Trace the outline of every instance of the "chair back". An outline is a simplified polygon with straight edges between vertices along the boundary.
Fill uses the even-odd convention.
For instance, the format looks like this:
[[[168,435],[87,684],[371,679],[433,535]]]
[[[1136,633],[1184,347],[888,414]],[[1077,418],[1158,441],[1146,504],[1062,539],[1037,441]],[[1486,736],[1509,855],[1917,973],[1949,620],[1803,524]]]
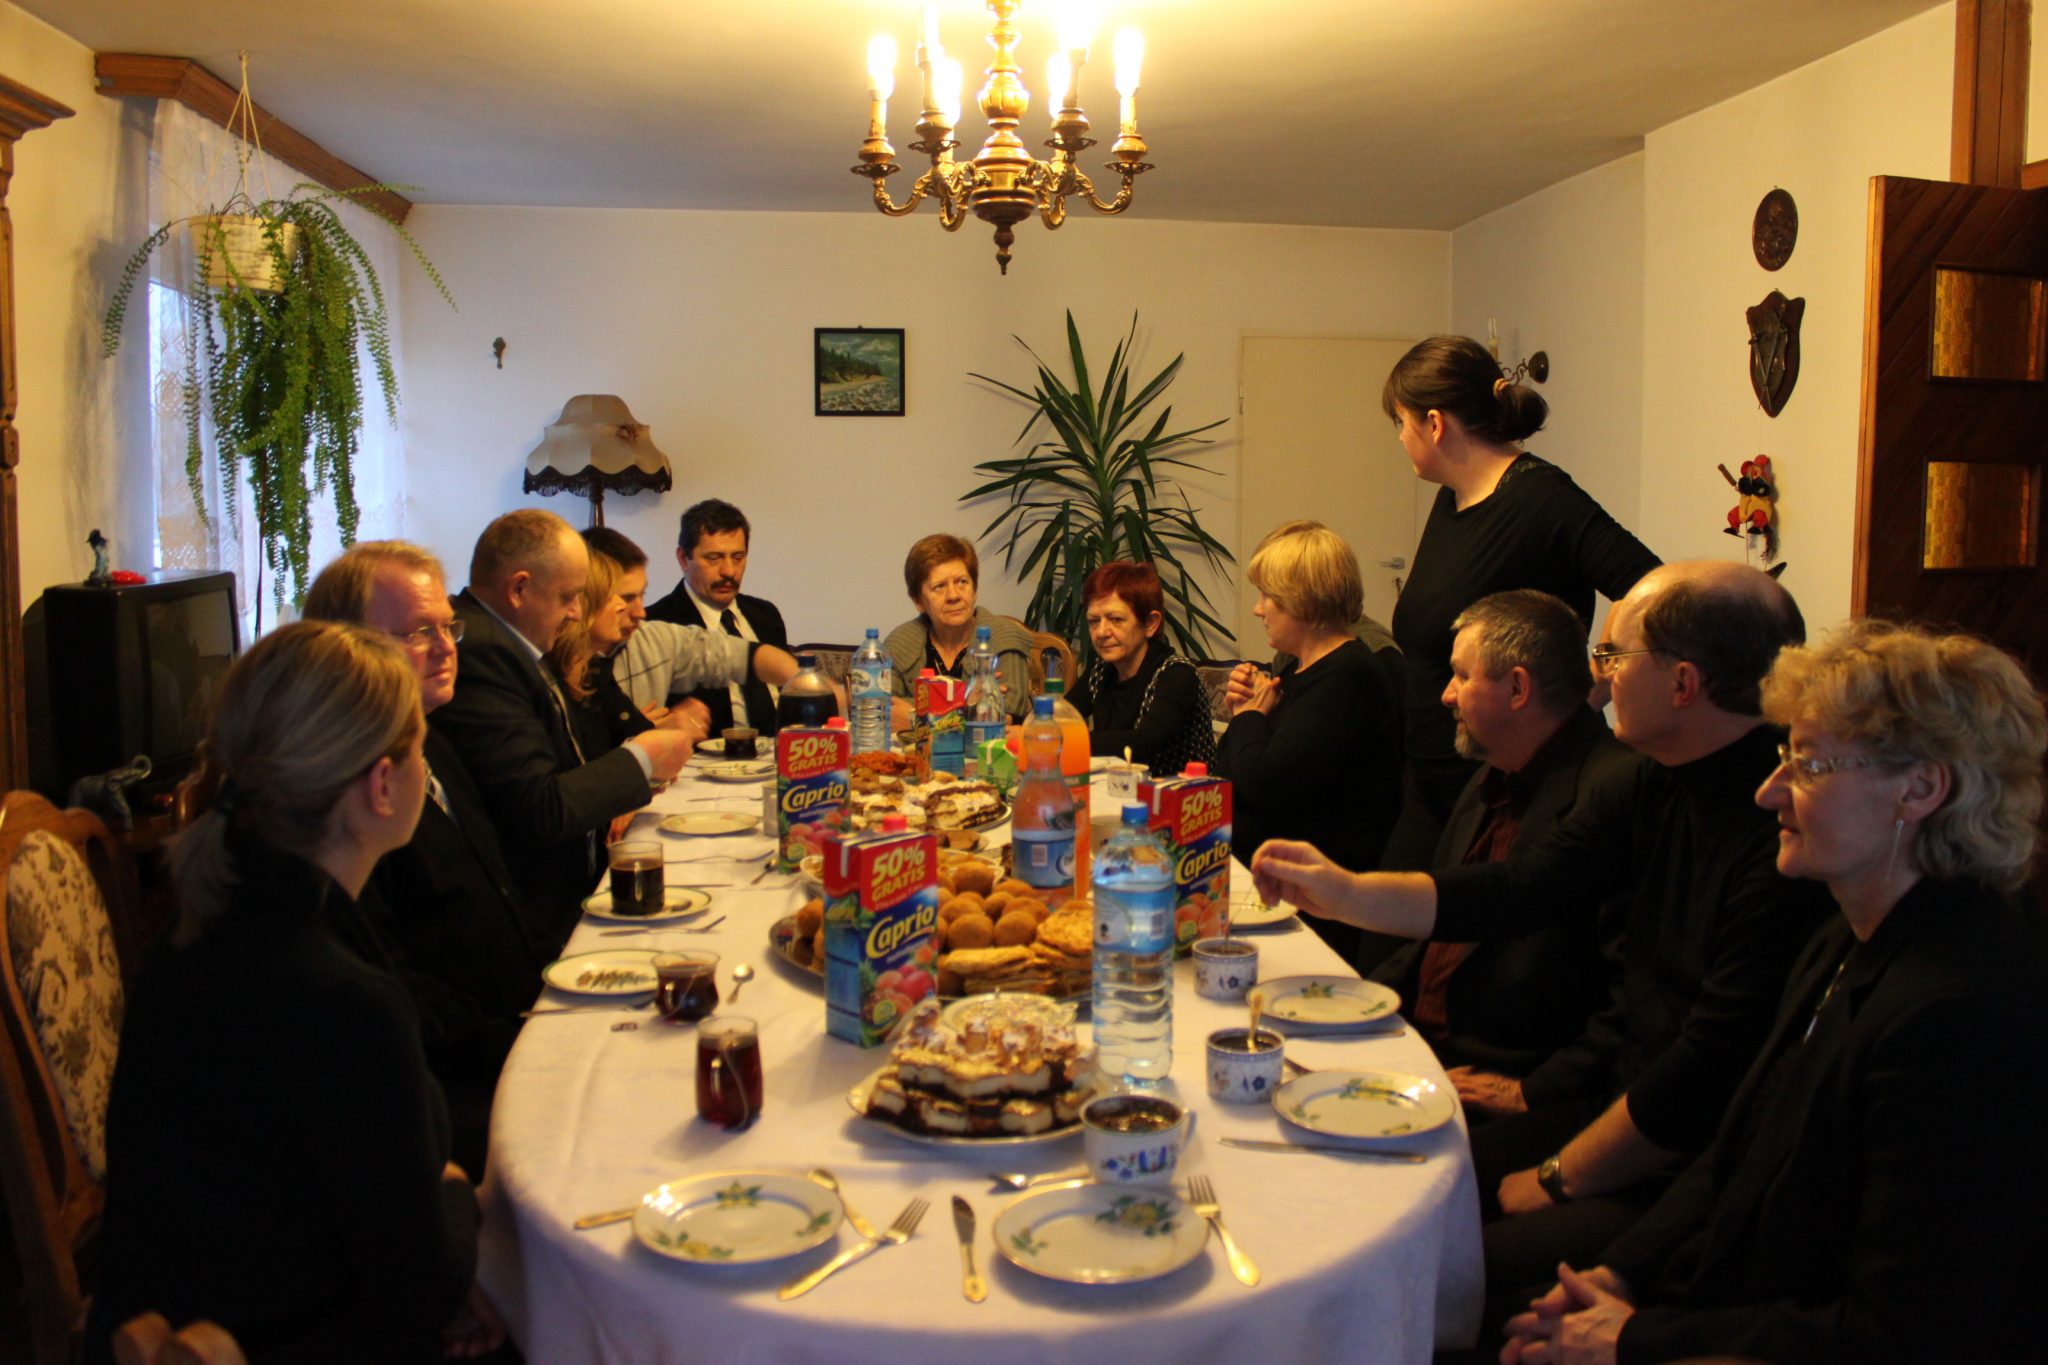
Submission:
[[[1226,697],[1227,684],[1232,673],[1241,661],[1232,659],[1203,659],[1194,663],[1213,722],[1227,725],[1231,719]]]
[[[807,643],[793,646],[788,651],[793,654],[811,653],[816,657],[819,670],[831,681],[843,684],[849,674],[851,658],[857,652],[858,646],[832,643]]]
[[[0,1039],[0,1074],[6,1082],[4,1123],[0,1123],[0,1180],[23,1273],[35,1360],[57,1362],[68,1359],[89,1289],[80,1279],[81,1252],[94,1238],[104,1198],[105,1120],[132,957],[125,949],[136,890],[126,856],[98,818],[82,810],[60,811],[33,792],[10,792],[0,806]]]

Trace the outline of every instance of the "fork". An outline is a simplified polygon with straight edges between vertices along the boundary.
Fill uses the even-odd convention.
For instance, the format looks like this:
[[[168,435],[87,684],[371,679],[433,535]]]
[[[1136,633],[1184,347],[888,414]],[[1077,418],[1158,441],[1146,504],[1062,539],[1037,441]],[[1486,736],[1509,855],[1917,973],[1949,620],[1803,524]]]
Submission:
[[[1224,1246],[1233,1275],[1246,1286],[1256,1286],[1260,1280],[1260,1272],[1256,1264],[1240,1248],[1221,1220],[1220,1207],[1216,1199],[1211,1181],[1206,1176],[1190,1175],[1187,1182],[1191,1202],[1197,1214],[1205,1218],[1218,1234]]]
[[[1031,1189],[1041,1185],[1055,1183],[1081,1178],[1087,1175],[1086,1167],[1078,1167],[1069,1169],[1035,1175],[1020,1172],[1012,1173],[988,1172],[986,1178],[996,1184],[1020,1191]]]
[[[929,1206],[923,1198],[913,1198],[890,1227],[884,1230],[879,1238],[862,1242],[838,1255],[817,1269],[784,1286],[777,1291],[778,1299],[786,1301],[802,1295],[839,1270],[869,1255],[884,1245],[899,1245],[908,1241]]]

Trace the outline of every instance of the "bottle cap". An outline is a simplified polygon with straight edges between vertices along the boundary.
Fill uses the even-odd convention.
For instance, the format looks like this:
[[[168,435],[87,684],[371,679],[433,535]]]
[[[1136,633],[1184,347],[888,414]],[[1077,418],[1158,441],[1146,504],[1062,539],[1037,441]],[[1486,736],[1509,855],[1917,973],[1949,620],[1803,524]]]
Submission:
[[[814,653],[808,652],[797,652],[796,658],[800,671],[807,671],[816,669],[816,657]]]
[[[918,677],[923,678],[931,678],[936,676],[936,671],[932,668],[927,666],[920,669]]]
[[[834,715],[825,721],[825,727],[829,729],[843,730],[847,729],[847,721],[841,716]]]
[[[1056,676],[1049,676],[1046,680],[1044,686],[1046,695],[1052,697],[1064,696],[1064,680]]]
[[[1049,695],[1039,695],[1032,700],[1034,718],[1045,719],[1051,719],[1053,715],[1053,698]]]
[[[866,638],[870,640],[878,640],[879,636],[879,630],[875,627],[868,627],[865,631]]]
[[[1149,822],[1150,812],[1146,805],[1136,802],[1129,802],[1122,807],[1122,824],[1144,826]]]
[[[986,625],[976,626],[976,637],[978,642],[986,643],[991,640],[992,632],[992,628]]]
[[[1207,763],[1197,761],[1187,763],[1184,767],[1182,775],[1189,777],[1200,777],[1207,776],[1209,771]]]
[[[883,833],[900,833],[907,831],[907,817],[901,814],[892,814],[883,816]]]

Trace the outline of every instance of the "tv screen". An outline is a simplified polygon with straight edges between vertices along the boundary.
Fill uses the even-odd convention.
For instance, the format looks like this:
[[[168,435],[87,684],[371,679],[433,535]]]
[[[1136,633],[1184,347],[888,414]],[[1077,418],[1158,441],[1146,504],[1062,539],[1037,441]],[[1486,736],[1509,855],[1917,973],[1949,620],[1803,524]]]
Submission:
[[[138,624],[146,666],[142,750],[169,760],[194,754],[206,731],[221,680],[234,657],[237,631],[232,597],[221,592],[140,603]]]

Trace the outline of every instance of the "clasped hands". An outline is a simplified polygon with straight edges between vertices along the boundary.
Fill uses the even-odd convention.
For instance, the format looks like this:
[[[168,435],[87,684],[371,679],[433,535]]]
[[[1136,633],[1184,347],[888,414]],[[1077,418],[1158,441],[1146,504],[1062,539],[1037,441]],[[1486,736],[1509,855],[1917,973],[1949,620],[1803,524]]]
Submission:
[[[1236,665],[1227,681],[1225,699],[1233,717],[1247,710],[1255,710],[1270,716],[1279,704],[1281,693],[1281,680],[1252,663],[1246,662]]]
[[[1532,1302],[1530,1310],[1511,1318],[1505,1326],[1508,1338],[1499,1355],[1500,1365],[1615,1365],[1619,1334],[1636,1309],[1630,1300],[1628,1286],[1617,1273],[1602,1265],[1579,1272],[1560,1262],[1558,1283],[1549,1292]]]

